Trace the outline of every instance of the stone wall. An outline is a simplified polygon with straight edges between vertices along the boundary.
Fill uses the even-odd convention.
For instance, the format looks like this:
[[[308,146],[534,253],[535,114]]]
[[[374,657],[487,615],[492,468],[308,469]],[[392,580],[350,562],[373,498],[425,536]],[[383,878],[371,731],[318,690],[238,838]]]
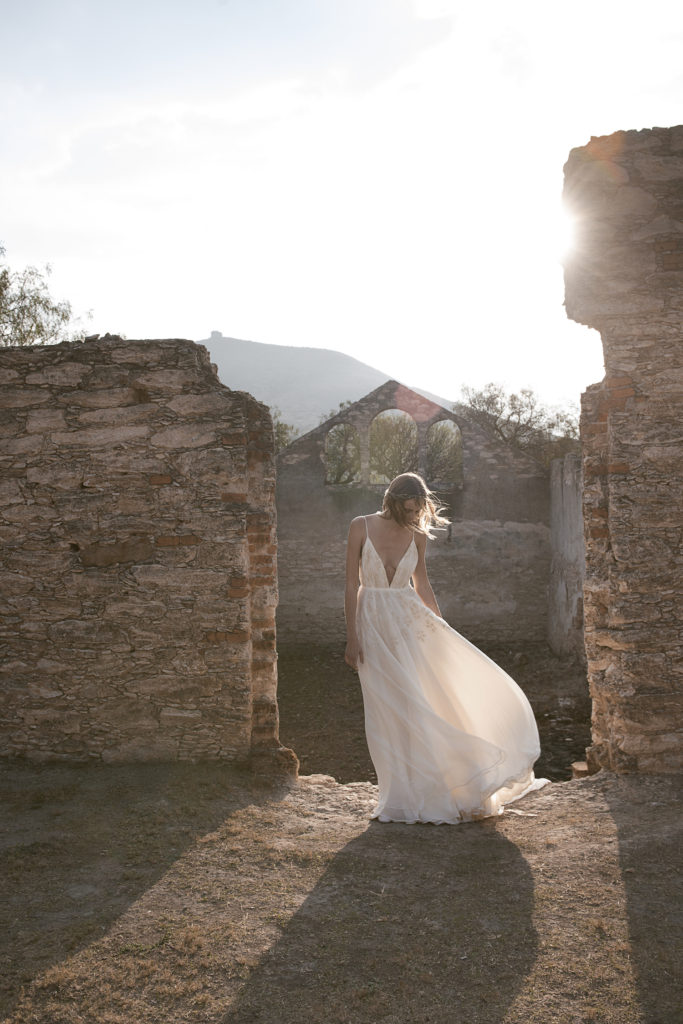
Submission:
[[[123,341],[117,340],[0,351],[0,502],[2,627],[0,753],[40,759],[160,760],[165,759],[243,759],[258,749],[277,748],[275,637],[276,571],[273,438],[269,411],[246,394],[230,391],[218,381],[205,349],[188,341]]]
[[[414,418],[423,439],[432,423],[450,419],[460,428],[463,451],[463,485],[441,495],[452,508],[453,526],[427,545],[429,573],[445,619],[474,642],[484,644],[519,640],[544,641],[547,629],[547,583],[550,565],[548,479],[538,465],[524,454],[492,441],[479,427],[392,380],[294,442],[278,456],[277,488],[279,589],[278,632],[279,642],[345,643],[343,607],[346,536],[351,518],[378,510],[386,485],[360,484],[331,486],[325,483],[325,437],[337,423],[351,422],[365,438],[373,417],[387,409],[401,408]],[[366,443],[362,466],[367,476],[368,455]]]
[[[586,561],[585,630],[589,678],[593,704],[593,742],[587,753],[592,769],[666,771],[682,767],[680,677],[683,643],[681,623],[681,399],[683,395],[683,125],[668,129],[619,132],[572,151],[565,169],[565,198],[570,211],[577,219],[577,247],[566,267],[566,307],[570,318],[601,331],[607,375],[601,383],[591,386],[583,396],[582,421]]]
[[[571,656],[585,663],[585,650],[583,628],[583,588],[585,569],[582,505],[582,465],[580,455],[568,454],[564,458],[554,460],[551,465],[551,540],[552,558],[548,591],[548,640],[553,651],[562,656]]]

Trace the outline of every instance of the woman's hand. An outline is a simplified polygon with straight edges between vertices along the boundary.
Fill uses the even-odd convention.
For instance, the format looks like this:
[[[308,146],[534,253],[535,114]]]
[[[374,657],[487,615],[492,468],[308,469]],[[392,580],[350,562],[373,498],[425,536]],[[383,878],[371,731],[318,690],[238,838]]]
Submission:
[[[363,653],[361,648],[357,641],[356,642],[348,641],[346,647],[344,660],[350,667],[356,671],[358,671],[358,665],[363,662]]]

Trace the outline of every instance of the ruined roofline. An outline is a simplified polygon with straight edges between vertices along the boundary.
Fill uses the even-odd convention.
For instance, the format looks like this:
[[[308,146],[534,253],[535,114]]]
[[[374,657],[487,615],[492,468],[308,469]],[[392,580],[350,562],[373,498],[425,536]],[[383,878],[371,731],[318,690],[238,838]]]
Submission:
[[[322,432],[326,433],[335,426],[349,421],[349,415],[359,406],[373,403],[381,392],[393,388],[395,392],[399,390],[414,396],[417,404],[433,409],[433,416],[443,412],[447,417],[458,425],[460,420],[470,422],[467,418],[433,401],[407,385],[395,379],[391,378],[386,381],[347,407],[293,440],[283,451],[286,451],[309,439],[315,434]],[[397,405],[388,405],[384,411],[395,408],[405,412],[409,415],[414,415],[407,409],[403,409]],[[372,420],[380,413],[378,412],[373,415]]]
[[[325,436],[337,425],[347,423],[362,431],[367,431],[372,421],[382,412],[392,409],[398,409],[410,415],[418,427],[419,434],[436,423],[446,421],[454,423],[461,432],[463,444],[466,448],[470,445],[488,450],[492,454],[496,452],[506,460],[513,459],[518,471],[533,475],[547,475],[547,471],[540,462],[528,453],[504,441],[493,438],[474,420],[461,413],[450,410],[395,379],[389,379],[372,391],[301,436],[296,438],[278,453],[277,460],[306,448],[309,444],[321,445]],[[381,405],[386,398],[387,404]]]

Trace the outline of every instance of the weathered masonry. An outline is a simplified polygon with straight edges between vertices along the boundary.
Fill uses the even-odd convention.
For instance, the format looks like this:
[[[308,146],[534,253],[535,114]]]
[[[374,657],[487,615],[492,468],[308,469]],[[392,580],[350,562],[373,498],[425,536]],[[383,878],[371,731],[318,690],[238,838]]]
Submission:
[[[552,557],[548,587],[548,640],[553,651],[560,655],[573,657],[581,662],[585,662],[585,652],[583,626],[583,589],[585,566],[582,508],[582,476],[581,457],[577,454],[568,454],[552,461],[550,469],[551,543]]]
[[[452,527],[428,545],[429,570],[445,617],[475,643],[509,642],[523,635],[529,641],[545,641],[547,624],[547,584],[550,566],[549,493],[547,474],[530,456],[490,439],[478,425],[438,405],[396,381],[389,381],[289,445],[279,456],[277,473],[279,606],[278,635],[280,642],[342,643],[345,635],[343,613],[345,539],[351,518],[378,510],[386,484],[373,482],[370,469],[370,432],[376,417],[389,410],[405,413],[416,426],[416,465],[451,509]],[[427,443],[431,428],[445,422],[455,424],[461,445],[461,463],[457,478],[449,483],[430,480]],[[359,478],[348,484],[331,484],[326,465],[331,435],[344,423],[358,433]]]
[[[590,767],[620,770],[667,771],[682,767],[680,677],[683,643],[681,616],[681,513],[683,346],[683,125],[668,129],[619,132],[572,151],[565,168],[565,199],[577,222],[577,247],[566,267],[566,307],[570,318],[601,331],[607,375],[601,383],[590,386],[583,397],[582,422],[586,569],[585,592],[585,638],[593,711],[593,743],[588,752]]]
[[[102,341],[0,351],[0,385],[1,677],[0,753],[39,759],[161,760],[166,759],[243,759],[257,752],[278,749],[275,646],[276,566],[273,438],[269,411],[246,394],[230,391],[217,380],[205,349],[188,341]]]

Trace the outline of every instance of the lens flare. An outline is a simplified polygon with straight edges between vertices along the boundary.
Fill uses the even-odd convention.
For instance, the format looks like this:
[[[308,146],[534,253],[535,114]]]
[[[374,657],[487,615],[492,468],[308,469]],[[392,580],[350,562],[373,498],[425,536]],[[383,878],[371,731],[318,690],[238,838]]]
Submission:
[[[574,248],[576,237],[576,221],[574,217],[565,210],[561,209],[558,214],[555,227],[556,251],[558,258],[562,260],[571,254]]]

